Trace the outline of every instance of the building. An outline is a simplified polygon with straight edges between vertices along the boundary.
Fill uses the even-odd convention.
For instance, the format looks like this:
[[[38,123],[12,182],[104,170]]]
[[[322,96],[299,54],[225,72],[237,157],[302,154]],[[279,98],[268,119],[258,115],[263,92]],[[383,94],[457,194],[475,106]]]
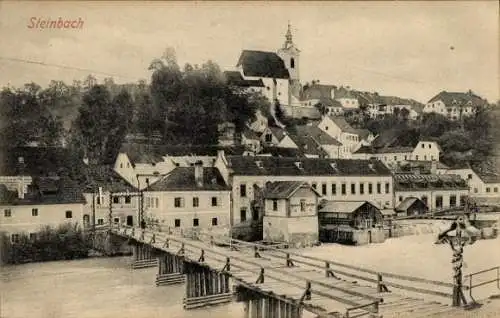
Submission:
[[[12,191],[5,185],[0,185],[0,232],[4,232],[11,237],[12,241],[18,240],[21,234],[25,234],[32,238],[36,238],[36,233],[46,226],[56,227],[65,224],[72,224],[82,226],[83,218],[83,210],[85,201],[80,188],[77,184],[67,179],[56,177],[37,177],[33,179],[32,184],[28,185],[26,193],[16,191]]]
[[[359,131],[351,127],[344,117],[340,116],[323,116],[321,120],[315,124],[323,131],[340,142],[342,146],[340,154],[341,158],[351,158],[352,153],[358,149],[361,146],[360,141]]]
[[[225,147],[234,146],[240,142],[240,140],[238,140],[236,132],[236,128],[234,124],[230,122],[224,122],[218,125],[218,142],[220,146]]]
[[[370,201],[381,207],[389,209],[393,209],[393,179],[390,170],[379,161],[338,159],[327,159],[253,156],[227,156],[221,151],[218,155],[215,165],[219,170],[226,183],[230,185],[232,193],[233,213],[233,225],[251,219],[258,220],[262,212],[255,208],[255,193],[263,190],[268,182],[287,181],[294,181],[307,182],[321,194],[323,199],[331,200]]]
[[[216,167],[204,167],[201,162],[197,162],[194,167],[178,167],[145,189],[144,193],[145,207],[145,216],[149,219],[158,220],[161,226],[175,228],[201,228],[226,227],[230,225],[231,206],[230,195],[231,191]]]
[[[467,92],[450,92],[442,91],[428,101],[423,110],[424,113],[430,113],[432,112],[440,114],[452,120],[456,120],[460,119],[464,116],[470,116],[474,114],[476,109],[487,105],[487,101],[476,95],[470,90]]]
[[[265,147],[290,148],[297,149],[298,147],[292,139],[288,136],[288,132],[284,129],[276,127],[269,127],[265,129],[260,138],[261,144]]]
[[[354,94],[359,98],[360,104],[368,115],[372,118],[382,118],[389,115],[392,115],[411,120],[416,120],[420,118],[424,105],[412,99],[401,98],[394,96],[382,96],[375,92],[375,93],[355,91]]]
[[[383,221],[383,215],[379,208],[371,203],[366,201],[334,201],[332,200],[324,202],[319,210],[319,219],[321,226],[332,225],[343,226],[348,226],[355,229],[369,229],[377,226],[381,226]]]
[[[313,158],[341,158],[342,143],[320,129],[316,126],[308,125],[299,125],[294,127],[294,132],[289,135],[295,143],[304,154],[306,157]]]
[[[420,199],[416,197],[407,197],[401,202],[396,206],[395,210],[398,216],[407,216],[420,215],[424,214],[428,212],[428,208],[426,204]]]
[[[86,201],[84,207],[83,224],[86,226],[109,224],[109,222],[125,224],[129,226],[136,226],[140,225],[139,214],[140,195],[139,197],[138,189],[123,178],[109,166],[90,165],[86,167],[86,181],[82,191]],[[110,206],[112,210],[112,214],[110,216]]]
[[[310,246],[318,242],[318,214],[317,210],[319,193],[311,187],[308,183],[299,181],[280,181],[267,184],[263,194],[264,202],[263,233],[264,240],[275,242],[285,242],[293,245]]]
[[[257,153],[261,151],[262,150],[260,137],[258,133],[247,127],[245,127],[245,128],[241,134],[241,145],[245,147],[245,149],[253,153]]]
[[[446,209],[460,207],[466,204],[469,194],[469,189],[466,181],[457,175],[431,174],[394,174],[394,192],[395,200],[394,205],[398,207],[407,197],[418,198],[423,201],[428,208],[430,212]]]
[[[377,148],[370,146],[362,146],[352,154],[352,159],[367,159],[374,158],[383,162],[390,167],[394,168],[403,163],[406,163],[412,161],[420,161],[425,162],[434,161],[438,162],[442,151],[438,143],[433,141],[428,141],[424,140],[419,142],[414,146],[397,146]]]

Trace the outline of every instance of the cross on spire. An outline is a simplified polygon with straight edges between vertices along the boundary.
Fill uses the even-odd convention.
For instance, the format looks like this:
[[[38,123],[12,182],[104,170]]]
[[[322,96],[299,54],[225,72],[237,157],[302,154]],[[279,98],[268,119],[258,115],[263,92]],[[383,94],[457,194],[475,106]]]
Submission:
[[[285,40],[284,48],[287,48],[292,46],[293,44],[291,29],[290,19],[289,21],[288,19],[288,25],[287,32],[285,38],[286,36],[286,42]]]

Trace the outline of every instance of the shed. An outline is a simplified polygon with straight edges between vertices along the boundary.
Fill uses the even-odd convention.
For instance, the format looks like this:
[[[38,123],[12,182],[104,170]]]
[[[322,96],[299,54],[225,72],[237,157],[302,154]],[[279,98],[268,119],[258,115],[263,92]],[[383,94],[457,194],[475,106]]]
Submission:
[[[424,214],[428,212],[428,208],[426,204],[421,199],[414,197],[408,197],[403,200],[395,209],[398,215],[404,215],[408,216],[413,215],[417,215]]]
[[[326,201],[318,211],[319,217],[320,227],[330,224],[337,225],[346,225],[358,229],[371,228],[382,224],[383,215],[379,208],[367,201]]]

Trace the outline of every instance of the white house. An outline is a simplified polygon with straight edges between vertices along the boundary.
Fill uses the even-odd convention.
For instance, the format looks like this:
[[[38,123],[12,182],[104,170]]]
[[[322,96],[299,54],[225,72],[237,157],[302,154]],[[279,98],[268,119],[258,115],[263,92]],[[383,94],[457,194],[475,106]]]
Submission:
[[[450,168],[441,172],[443,174],[448,174],[459,175],[462,179],[466,180],[468,185],[470,189],[470,196],[477,198],[500,198],[500,178],[498,175],[486,174],[480,174],[478,173],[468,166],[463,167],[455,168]]]
[[[308,157],[338,158],[342,158],[341,152],[342,150],[342,143],[320,129],[316,126],[308,125],[299,125],[295,127],[295,132],[289,135],[295,143],[304,154]]]
[[[469,194],[469,189],[466,181],[457,175],[445,174],[407,174],[395,174],[394,179],[394,189],[395,201],[394,205],[397,206],[407,198],[411,197],[420,199],[426,204],[430,211],[436,211],[449,208],[464,206]]]
[[[260,140],[262,145],[267,147],[290,148],[294,148],[294,149],[298,148],[295,142],[291,139],[286,130],[276,127],[267,127],[261,135]]]
[[[85,200],[78,185],[68,180],[55,177],[49,178],[43,177],[34,179],[32,184],[29,185],[26,193],[9,190],[4,184],[0,185],[0,232],[3,232],[10,236],[12,241],[18,240],[22,234],[28,235],[32,239],[36,238],[36,233],[46,226],[56,227],[65,224],[69,224],[82,226],[83,218],[83,211]]]
[[[162,226],[174,228],[208,228],[227,227],[231,225],[230,221],[231,210],[230,189],[217,169],[213,167],[205,167],[199,162],[192,167],[177,167],[167,175],[145,189],[144,196],[146,204],[145,211],[146,216],[159,221]]]
[[[259,210],[256,206],[255,198],[265,187],[267,182],[288,181],[294,181],[307,182],[321,194],[323,198],[330,200],[362,200],[374,202],[378,206],[385,208],[393,208],[393,182],[392,175],[389,169],[379,161],[338,159],[326,159],[279,157],[225,156],[224,152],[220,151],[215,164],[225,181],[231,186],[233,207],[233,225],[251,218],[255,220],[260,219]]]
[[[428,113],[434,112],[442,115],[452,120],[457,120],[465,116],[470,116],[474,114],[476,108],[487,105],[487,101],[476,95],[472,91],[464,92],[450,92],[442,91],[428,101],[423,110],[423,112]]]
[[[342,144],[341,154],[341,158],[351,158],[353,152],[357,150],[361,146],[360,141],[360,136],[358,131],[350,126],[347,122],[344,117],[340,116],[323,116],[321,120],[317,123],[317,127],[319,128],[337,140]]]
[[[263,233],[264,240],[278,242],[286,242],[293,245],[308,246],[312,245],[318,242],[319,238],[318,223],[318,201],[319,193],[315,190],[306,182],[294,181],[280,181],[267,184],[263,194],[264,202]]]

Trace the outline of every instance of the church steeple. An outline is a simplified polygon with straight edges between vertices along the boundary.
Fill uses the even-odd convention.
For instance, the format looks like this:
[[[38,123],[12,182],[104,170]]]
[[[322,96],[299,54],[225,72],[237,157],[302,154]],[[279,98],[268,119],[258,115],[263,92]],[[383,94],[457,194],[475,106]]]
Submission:
[[[286,40],[284,44],[283,48],[289,48],[293,46],[292,34],[291,29],[291,25],[289,20],[288,23],[288,27],[287,32],[285,36]]]

